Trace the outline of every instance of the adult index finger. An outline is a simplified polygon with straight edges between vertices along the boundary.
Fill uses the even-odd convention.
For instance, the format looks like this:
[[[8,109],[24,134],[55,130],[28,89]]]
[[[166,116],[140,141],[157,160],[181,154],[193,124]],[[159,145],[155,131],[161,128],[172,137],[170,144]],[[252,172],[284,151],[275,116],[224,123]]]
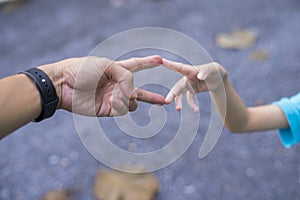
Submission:
[[[157,55],[153,55],[153,56],[144,57],[140,58],[132,58],[125,60],[120,61],[116,61],[116,63],[127,69],[132,72],[140,71],[141,70],[150,68],[161,65],[162,64],[162,60],[161,56]]]
[[[138,88],[136,88],[134,92],[134,93],[131,98],[135,98],[139,101],[141,101],[153,104],[163,105],[165,104],[165,100],[163,96],[159,94],[145,90]]]

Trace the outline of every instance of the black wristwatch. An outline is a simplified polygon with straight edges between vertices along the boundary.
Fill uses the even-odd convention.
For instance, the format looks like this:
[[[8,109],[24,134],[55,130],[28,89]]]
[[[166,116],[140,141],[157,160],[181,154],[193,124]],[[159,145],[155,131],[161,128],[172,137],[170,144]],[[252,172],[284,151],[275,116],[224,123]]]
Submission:
[[[32,68],[27,70],[19,73],[24,74],[25,74],[31,78],[32,78],[40,94],[41,100],[42,110],[39,116],[33,121],[35,122],[39,122],[45,119],[50,117],[55,113],[59,100],[54,86],[52,82],[45,72],[37,68]]]

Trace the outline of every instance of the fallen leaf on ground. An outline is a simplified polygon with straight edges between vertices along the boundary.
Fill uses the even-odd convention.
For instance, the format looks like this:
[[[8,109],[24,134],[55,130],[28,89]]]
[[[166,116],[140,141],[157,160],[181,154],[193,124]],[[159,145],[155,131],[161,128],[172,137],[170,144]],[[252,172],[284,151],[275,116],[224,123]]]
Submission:
[[[130,143],[128,146],[128,151],[132,152],[136,152],[137,148],[137,145],[134,143]]]
[[[15,1],[17,0],[0,0],[0,4],[10,2]]]
[[[14,11],[25,5],[29,0],[10,0],[12,1],[8,1],[3,4],[2,8],[4,12],[9,13]]]
[[[250,59],[254,61],[264,61],[268,59],[269,57],[269,53],[263,50],[256,50],[252,52],[251,52],[249,56]]]
[[[98,173],[95,183],[94,190],[95,195],[98,200],[121,200],[119,199],[126,200],[153,200],[159,188],[159,184],[158,180],[154,174],[150,173],[144,173],[136,174],[126,173],[114,171],[103,171],[103,170]]]
[[[71,197],[73,193],[73,191],[69,189],[63,189],[59,190],[52,190],[50,191],[46,194],[45,195],[42,199],[43,200],[74,200]]]
[[[256,36],[255,33],[247,29],[235,29],[228,33],[222,33],[218,35],[217,34],[216,41],[217,46],[223,49],[233,49],[238,50],[247,48],[254,44],[256,40]]]

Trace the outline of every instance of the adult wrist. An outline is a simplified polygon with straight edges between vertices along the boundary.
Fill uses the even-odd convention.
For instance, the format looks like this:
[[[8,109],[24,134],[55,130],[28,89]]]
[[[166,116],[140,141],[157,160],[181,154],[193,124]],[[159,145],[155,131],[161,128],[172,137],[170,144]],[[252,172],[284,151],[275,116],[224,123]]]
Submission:
[[[21,72],[21,74],[24,74],[31,78],[34,82],[40,94],[40,101],[42,108],[40,113],[38,117],[33,121],[38,122],[39,122],[50,117],[54,114],[58,104],[59,100],[58,96],[57,95],[56,90],[51,80],[47,74],[42,70],[38,68],[32,68],[25,71]]]
[[[45,73],[47,74],[47,75],[50,79],[54,87],[58,98],[58,102],[56,110],[57,109],[59,109],[61,104],[62,95],[62,91],[63,77],[62,66],[57,63],[52,63],[54,64],[49,64],[37,67],[37,68],[41,70]]]

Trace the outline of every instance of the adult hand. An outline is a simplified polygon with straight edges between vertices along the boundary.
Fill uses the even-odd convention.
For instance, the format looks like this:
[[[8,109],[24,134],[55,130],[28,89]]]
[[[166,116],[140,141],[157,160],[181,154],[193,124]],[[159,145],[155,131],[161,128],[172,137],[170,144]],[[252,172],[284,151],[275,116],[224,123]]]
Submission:
[[[209,90],[213,92],[219,88],[224,78],[227,77],[227,73],[225,69],[219,64],[214,62],[197,66],[193,66],[181,63],[175,62],[165,59],[163,59],[163,65],[168,68],[176,71],[185,76],[177,82],[172,88],[168,94],[165,100],[167,104],[171,103],[175,98],[176,110],[179,111],[182,109],[182,98],[184,94],[186,94],[187,102],[192,109],[196,112],[200,110],[195,100],[195,94],[201,92],[207,91]]]
[[[75,58],[68,59],[49,65],[38,67],[48,74],[54,83],[58,95],[60,100],[58,106],[58,107],[78,114],[90,116],[114,116],[123,115],[130,111],[134,111],[137,107],[137,101],[141,101],[161,105],[165,103],[163,96],[158,94],[140,89],[134,87],[134,78],[132,73],[144,69],[153,67],[162,64],[162,58],[159,56],[152,56],[141,58],[133,58],[126,60],[118,61],[114,62],[109,59],[89,56],[91,57]]]

